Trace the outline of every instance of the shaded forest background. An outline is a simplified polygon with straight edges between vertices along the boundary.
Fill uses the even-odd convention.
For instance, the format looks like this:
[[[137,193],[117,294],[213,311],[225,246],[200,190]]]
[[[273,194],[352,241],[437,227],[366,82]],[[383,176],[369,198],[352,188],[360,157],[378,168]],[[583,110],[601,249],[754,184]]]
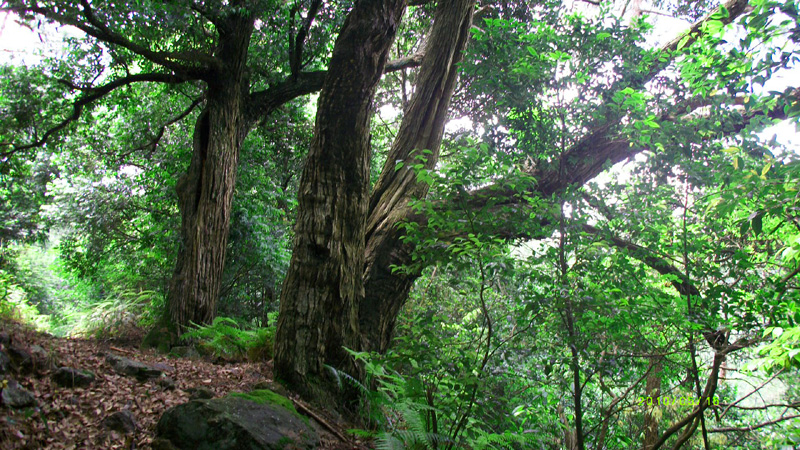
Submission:
[[[155,347],[193,341],[202,351],[227,359],[271,360],[279,352],[277,369],[298,392],[325,403],[331,398],[308,389],[308,379],[324,378],[327,391],[344,392],[350,402],[341,409],[362,419],[361,431],[384,448],[791,448],[800,444],[798,381],[800,362],[800,197],[800,160],[796,138],[778,139],[762,131],[780,122],[791,131],[800,118],[798,5],[796,1],[667,2],[410,2],[306,2],[123,2],[128,15],[82,2],[1,2],[2,10],[34,32],[52,31],[54,22],[73,26],[56,50],[24,63],[12,59],[0,69],[0,314],[60,336],[135,337],[163,328],[172,336]],[[354,25],[368,5],[386,7],[375,14],[396,28],[361,66],[335,57],[369,28]],[[206,156],[219,147],[220,171],[205,181]],[[362,184],[330,183],[325,171],[340,168]],[[318,220],[344,203],[343,229]],[[324,345],[296,338],[304,328],[319,325]],[[241,117],[219,126],[216,111],[236,111]],[[211,287],[190,285],[191,273],[203,273]],[[353,116],[367,127],[346,128]],[[334,144],[319,137],[334,129]],[[325,246],[301,246],[319,237]]]

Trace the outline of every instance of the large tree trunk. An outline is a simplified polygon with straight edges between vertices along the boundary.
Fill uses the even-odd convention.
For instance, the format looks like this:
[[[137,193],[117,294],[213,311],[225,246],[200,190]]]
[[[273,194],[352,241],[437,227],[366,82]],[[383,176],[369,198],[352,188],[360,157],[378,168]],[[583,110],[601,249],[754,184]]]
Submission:
[[[315,388],[322,377],[325,364],[352,372],[355,367],[343,347],[359,349],[358,306],[364,294],[362,271],[364,264],[364,235],[368,204],[370,150],[369,139],[369,120],[373,97],[406,4],[405,0],[362,0],[356,4],[346,20],[336,42],[326,78],[319,99],[313,139],[300,181],[294,248],[290,265],[282,290],[274,358],[276,375],[306,397],[318,397],[321,393]]]
[[[230,215],[235,185],[240,148],[247,131],[244,112],[249,89],[246,66],[247,53],[254,22],[252,17],[232,16],[220,32],[220,45],[216,57],[220,64],[207,81],[206,106],[195,124],[192,159],[187,173],[180,178],[176,187],[182,219],[180,232],[181,240],[174,273],[168,289],[167,313],[161,326],[156,328],[145,340],[145,345],[162,347],[173,343],[178,335],[191,323],[206,324],[213,319],[220,290],[229,230]]]
[[[475,0],[441,0],[438,5],[432,29],[424,52],[425,56],[417,80],[415,91],[370,200],[370,210],[366,232],[366,251],[364,277],[366,285],[366,293],[360,308],[359,322],[366,350],[387,351],[392,340],[396,317],[419,273],[392,273],[392,265],[410,260],[412,248],[399,240],[403,233],[395,226],[410,215],[409,201],[415,198],[425,198],[429,187],[427,183],[417,181],[415,172],[410,169],[411,164],[400,170],[395,170],[397,160],[410,162],[423,150],[431,150],[426,156],[425,169],[432,169],[438,160],[441,141],[451,99],[456,83],[459,63],[468,40]]]

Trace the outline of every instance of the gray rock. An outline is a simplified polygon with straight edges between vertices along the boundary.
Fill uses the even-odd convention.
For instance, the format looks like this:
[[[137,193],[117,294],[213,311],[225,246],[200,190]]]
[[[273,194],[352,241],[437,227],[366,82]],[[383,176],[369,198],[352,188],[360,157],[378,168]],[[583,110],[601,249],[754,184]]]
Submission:
[[[160,387],[165,390],[174,390],[176,386],[176,385],[175,381],[171,378],[166,376],[163,376],[159,378],[157,382]]]
[[[283,386],[275,381],[271,381],[263,380],[253,385],[252,390],[262,390],[267,389],[272,391],[280,395],[285,396],[289,396],[289,391]]]
[[[77,387],[86,387],[92,384],[95,379],[95,374],[90,371],[83,370],[67,367],[61,367],[52,374],[52,378],[55,383],[61,386],[70,388]]]
[[[253,385],[253,390],[258,390],[269,389],[273,390],[275,389],[271,389],[273,384],[274,383],[265,380],[264,381],[260,381]]]
[[[125,410],[114,412],[103,419],[103,425],[108,429],[122,433],[127,434],[135,432],[138,428],[134,417],[130,410],[125,409]]]
[[[33,370],[35,366],[35,361],[31,352],[21,346],[14,344],[12,344],[7,347],[7,353],[10,358],[12,367],[21,372],[28,372]]]
[[[1,390],[0,397],[4,405],[14,408],[22,408],[35,405],[36,401],[35,397],[32,393],[21,386],[14,380],[8,380],[8,385]]]
[[[200,354],[194,347],[190,346],[176,346],[171,349],[170,352],[173,355],[182,358],[197,359],[202,358]]]
[[[10,368],[11,361],[9,357],[4,351],[0,350],[0,374],[2,374],[7,372],[11,369]]]
[[[161,371],[164,372],[171,372],[175,369],[173,367],[167,364],[161,363],[155,363],[151,365],[151,367]]]
[[[112,354],[106,354],[106,360],[112,367],[114,371],[122,375],[134,377],[141,381],[158,378],[162,375],[163,371],[152,366],[120,356]]]
[[[211,399],[215,397],[215,393],[211,389],[200,386],[202,387],[190,388],[185,391],[190,394],[190,400],[194,400]]]
[[[194,400],[167,410],[158,422],[156,431],[157,439],[152,448],[175,450],[232,450],[313,449],[318,445],[319,439],[303,417],[298,414],[289,400],[268,390],[259,390],[244,394],[232,394],[222,398],[207,400]]]

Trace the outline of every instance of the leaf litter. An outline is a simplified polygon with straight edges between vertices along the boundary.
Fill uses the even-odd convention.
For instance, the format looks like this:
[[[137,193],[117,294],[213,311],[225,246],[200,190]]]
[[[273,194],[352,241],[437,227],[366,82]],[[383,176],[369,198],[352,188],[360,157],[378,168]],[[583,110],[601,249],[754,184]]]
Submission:
[[[8,334],[14,343],[29,349],[34,345],[43,348],[47,354],[46,367],[34,367],[33,373],[0,373],[0,381],[12,378],[36,396],[35,407],[16,409],[0,406],[0,450],[57,449],[151,449],[157,422],[166,409],[189,401],[191,391],[201,388],[212,391],[217,398],[232,392],[251,391],[257,383],[272,381],[272,362],[233,362],[175,358],[138,348],[138,340],[110,340],[63,338],[37,332],[18,324],[0,320],[0,332]],[[164,374],[174,380],[174,389],[168,389],[157,379],[142,381],[117,374],[104,358],[108,352],[167,370]],[[94,372],[95,380],[89,387],[64,388],[52,381],[51,374],[59,367],[69,367]],[[345,442],[311,420],[320,436],[320,450],[363,450],[373,447],[357,437]],[[127,434],[108,429],[103,420],[118,411],[131,411],[136,424],[136,431]],[[323,411],[315,411],[317,418],[338,429],[337,435],[341,436],[350,425],[339,423]]]

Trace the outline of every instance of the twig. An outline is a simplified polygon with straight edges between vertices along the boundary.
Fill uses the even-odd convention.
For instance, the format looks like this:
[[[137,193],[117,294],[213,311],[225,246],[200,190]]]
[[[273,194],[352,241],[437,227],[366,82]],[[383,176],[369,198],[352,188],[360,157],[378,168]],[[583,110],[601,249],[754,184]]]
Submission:
[[[109,346],[109,349],[115,351],[127,354],[134,354],[134,352],[127,350],[121,349],[113,346]]]
[[[335,428],[321,417],[310,409],[310,408],[300,401],[292,399],[292,401],[296,408],[300,410],[312,418],[342,441],[348,443],[351,441],[343,435]]]

